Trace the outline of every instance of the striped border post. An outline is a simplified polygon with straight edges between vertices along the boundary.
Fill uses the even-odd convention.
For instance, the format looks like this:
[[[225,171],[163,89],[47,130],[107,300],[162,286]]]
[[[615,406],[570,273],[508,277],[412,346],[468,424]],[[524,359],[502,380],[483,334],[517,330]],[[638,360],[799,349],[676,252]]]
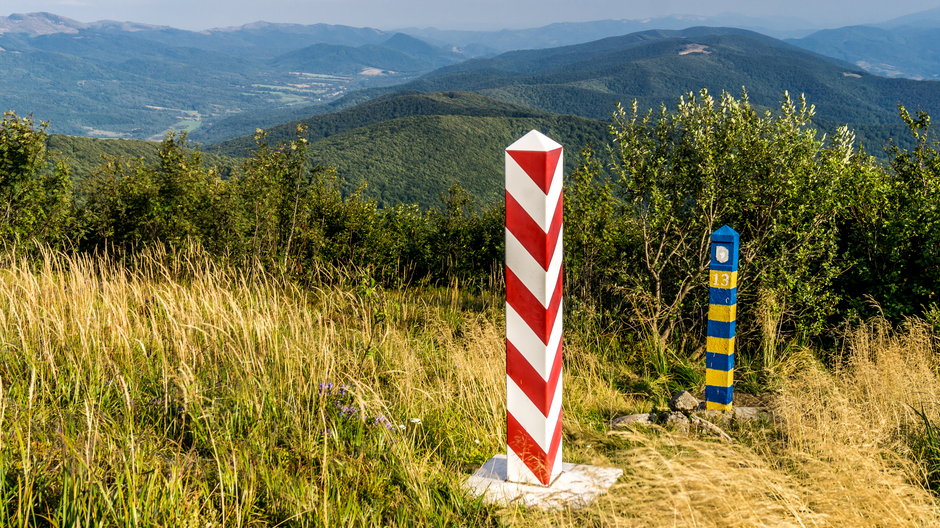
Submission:
[[[549,486],[562,471],[562,380],[562,219],[563,147],[534,129],[506,149],[506,338],[507,395],[507,481]]]
[[[711,256],[709,280],[709,294],[710,300],[708,316],[706,346],[706,389],[705,393],[706,409],[731,411],[733,396],[733,378],[736,318],[739,234],[726,224],[711,235]]]

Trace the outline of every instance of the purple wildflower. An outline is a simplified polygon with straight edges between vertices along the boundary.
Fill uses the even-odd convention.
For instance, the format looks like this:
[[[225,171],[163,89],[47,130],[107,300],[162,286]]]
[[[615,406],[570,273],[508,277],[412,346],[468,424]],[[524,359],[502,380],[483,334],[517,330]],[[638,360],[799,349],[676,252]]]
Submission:
[[[396,428],[385,416],[380,414],[381,415],[376,416],[373,421],[373,425],[383,425],[386,429],[391,430],[395,430]]]

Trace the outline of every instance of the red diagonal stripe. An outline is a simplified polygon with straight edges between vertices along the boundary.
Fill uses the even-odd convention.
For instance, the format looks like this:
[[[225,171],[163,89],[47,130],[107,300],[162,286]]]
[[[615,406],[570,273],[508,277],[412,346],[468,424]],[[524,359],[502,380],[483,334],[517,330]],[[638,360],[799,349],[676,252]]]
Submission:
[[[506,289],[507,301],[535,333],[546,346],[562,300],[562,281],[563,269],[561,270],[548,307],[544,307],[541,303],[526,287],[512,271],[507,265],[506,270]]]
[[[544,232],[539,225],[523,207],[506,191],[506,227],[527,250],[543,268],[547,270],[557,247],[563,221],[563,196],[559,196],[559,200],[550,225],[548,233]]]
[[[507,374],[540,411],[547,418],[556,393],[562,370],[562,343],[559,344],[548,380],[543,379],[539,373],[507,338],[506,345],[506,356]]]
[[[507,410],[507,444],[512,449],[539,480],[544,485],[549,485],[554,462],[556,458],[562,437],[562,422],[560,414],[549,447],[549,452],[546,454],[532,437]]]
[[[506,151],[519,165],[525,172],[539,187],[544,193],[548,193],[550,187],[555,173],[557,165],[563,149],[559,148],[551,151]]]

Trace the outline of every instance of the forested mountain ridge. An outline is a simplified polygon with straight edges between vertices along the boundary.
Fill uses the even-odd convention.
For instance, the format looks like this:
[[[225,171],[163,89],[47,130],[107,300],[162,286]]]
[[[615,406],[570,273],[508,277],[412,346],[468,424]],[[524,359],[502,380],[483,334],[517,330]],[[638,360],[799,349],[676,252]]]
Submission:
[[[337,112],[313,116],[265,129],[269,141],[279,142],[292,139],[299,124],[307,128],[307,139],[314,141],[357,128],[377,124],[384,121],[406,117],[438,115],[459,115],[483,117],[538,118],[553,117],[551,113],[467,92],[400,92],[381,97]],[[221,142],[209,148],[234,156],[244,155],[255,144],[250,135]]]
[[[868,74],[856,66],[819,55],[757,33],[731,28],[691,28],[683,31],[650,31],[559,48],[510,52],[490,59],[475,59],[440,69],[399,87],[427,91],[450,90],[474,91],[493,97],[558,113],[568,113],[595,118],[607,118],[615,103],[637,99],[642,107],[655,107],[673,102],[678,95],[706,88],[713,93],[728,91],[736,93],[746,86],[751,102],[772,108],[786,89],[792,94],[804,94],[816,107],[819,118],[845,123],[888,123],[896,121],[896,104],[901,103],[928,111],[940,109],[940,84],[902,79],[887,79]],[[366,97],[380,90],[365,92]]]
[[[333,113],[320,115],[270,128],[265,131],[265,142],[281,143],[295,139],[298,126],[306,128],[312,162],[337,168],[345,192],[349,193],[364,186],[363,195],[387,206],[412,202],[425,207],[440,205],[442,197],[452,184],[459,184],[482,203],[494,203],[501,197],[502,168],[503,160],[499,153],[519,136],[532,129],[539,129],[568,146],[566,161],[570,171],[579,159],[579,149],[588,145],[600,145],[606,143],[608,125],[603,122],[570,115],[559,115],[493,99],[479,94],[458,92],[404,93],[390,95]],[[253,137],[242,137],[207,147],[207,151],[231,157],[247,156],[256,145]]]

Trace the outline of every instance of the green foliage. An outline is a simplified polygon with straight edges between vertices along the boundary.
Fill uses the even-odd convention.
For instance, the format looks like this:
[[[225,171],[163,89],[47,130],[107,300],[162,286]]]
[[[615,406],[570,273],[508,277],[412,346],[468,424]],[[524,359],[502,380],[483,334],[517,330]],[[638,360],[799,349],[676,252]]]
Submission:
[[[840,287],[850,292],[866,294],[889,319],[897,320],[903,317],[922,313],[940,300],[937,284],[940,279],[940,214],[940,151],[938,143],[931,133],[930,116],[922,111],[913,117],[902,105],[899,109],[901,118],[908,128],[913,144],[912,148],[890,147],[891,162],[889,170],[879,174],[865,195],[857,188],[858,198],[864,200],[866,214],[859,215],[858,222],[847,228],[845,250],[852,260],[853,272],[844,278]],[[854,295],[849,302],[851,309],[862,316],[874,315],[871,304],[864,296]]]
[[[840,300],[832,285],[844,269],[839,253],[839,228],[844,220],[866,206],[852,190],[865,187],[879,171],[869,157],[854,149],[852,135],[844,128],[824,143],[809,125],[813,108],[785,97],[778,114],[756,112],[745,95],[740,101],[726,93],[716,100],[705,91],[679,100],[677,111],[640,112],[636,103],[630,111],[620,108],[614,116],[613,141],[608,177],[592,154],[575,174],[570,192],[569,241],[572,281],[587,293],[584,299],[599,303],[654,340],[654,348],[698,346],[707,305],[707,273],[710,234],[725,223],[735,228],[742,237],[739,282],[739,335],[746,339],[756,327],[762,299],[770,299],[786,309],[780,326],[791,334],[820,335]]]
[[[330,114],[320,115],[265,130],[266,140],[275,143],[290,141],[297,126],[308,126],[311,159],[338,169],[343,194],[358,192],[365,198],[374,199],[381,208],[412,202],[426,208],[444,206],[441,198],[453,184],[458,184],[483,203],[489,204],[502,202],[502,158],[497,155],[480,155],[481,152],[499,152],[528,130],[539,129],[567,145],[603,144],[606,140],[604,123],[573,116],[560,116],[470,93],[445,92],[441,93],[400,93]],[[230,156],[242,156],[256,148],[254,139],[241,138],[221,143],[210,150]],[[577,153],[573,152],[565,157],[568,169],[575,167],[578,160]]]
[[[0,241],[5,243],[62,242],[67,235],[70,225],[71,211],[70,170],[63,162],[51,167],[51,160],[46,148],[46,124],[35,125],[31,117],[19,117],[11,112],[6,112],[0,122]]]
[[[200,152],[188,149],[184,135],[169,134],[161,145],[155,162],[147,163],[142,159],[109,158],[97,171],[81,181],[78,187],[79,213],[84,226],[86,243],[94,245],[102,242],[123,247],[141,247],[159,242],[178,247],[194,241],[221,250],[217,236],[229,228],[231,200],[221,189],[224,185],[216,169],[203,169]]]
[[[184,135],[169,134],[154,160],[107,158],[104,164],[78,184],[80,230],[77,234],[84,248],[113,247],[135,250],[161,243],[174,250],[196,244],[217,257],[246,265],[258,265],[316,282],[331,280],[323,271],[341,268],[395,285],[422,280],[445,284],[454,279],[483,286],[498,267],[502,249],[502,210],[492,206],[480,211],[468,193],[456,187],[442,201],[447,204],[443,210],[423,210],[414,204],[382,208],[359,189],[346,194],[334,169],[319,165],[310,166],[304,127],[299,125],[294,140],[271,146],[261,130],[256,136],[256,150],[225,180],[220,169],[203,165],[202,153],[189,147]]]

